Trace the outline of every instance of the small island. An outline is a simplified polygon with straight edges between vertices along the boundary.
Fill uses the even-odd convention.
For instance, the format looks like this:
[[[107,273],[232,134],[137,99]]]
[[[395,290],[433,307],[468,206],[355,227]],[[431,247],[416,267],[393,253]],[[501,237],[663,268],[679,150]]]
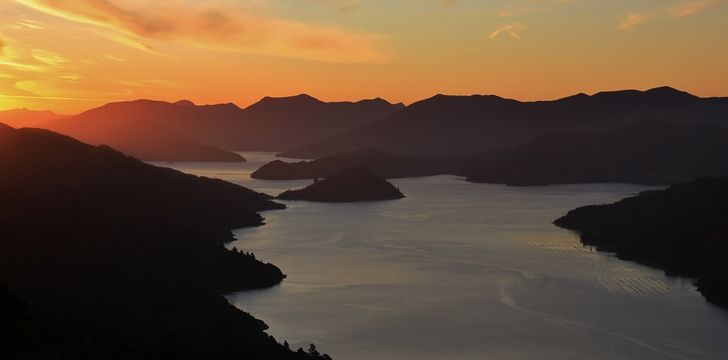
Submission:
[[[313,184],[305,188],[297,190],[289,190],[279,195],[277,199],[286,200],[304,200],[318,202],[349,202],[372,201],[401,199],[405,197],[399,189],[383,178],[362,167],[349,168],[330,176],[323,180],[315,179]]]
[[[687,183],[675,185],[665,190],[647,191],[612,204],[587,206],[573,210],[553,223],[557,226],[578,232],[584,245],[596,246],[598,250],[616,253],[619,258],[638,262],[665,270],[668,274],[693,278],[698,289],[709,302],[728,307],[728,287],[725,280],[728,275],[728,266],[725,260],[728,255],[728,240],[725,221],[728,211],[728,178],[719,178],[703,178]]]
[[[251,174],[252,178],[266,180],[290,180],[324,178],[348,168],[357,167],[364,167],[376,174],[387,179],[438,175],[444,173],[446,161],[437,159],[430,159],[392,154],[375,148],[365,148],[356,151],[329,156],[310,161],[288,162],[277,160],[267,163]]]

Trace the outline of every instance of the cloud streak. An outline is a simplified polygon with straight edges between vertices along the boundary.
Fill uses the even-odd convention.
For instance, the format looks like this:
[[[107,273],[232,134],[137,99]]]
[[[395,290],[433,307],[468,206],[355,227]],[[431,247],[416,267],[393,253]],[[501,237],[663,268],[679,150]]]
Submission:
[[[725,3],[725,0],[703,0],[699,1],[694,1],[676,6],[670,9],[670,13],[673,17],[680,18],[689,16],[705,11],[709,9]]]
[[[500,27],[491,32],[488,37],[493,40],[503,34],[506,34],[515,39],[521,39],[520,32],[526,29],[528,27],[524,24],[520,23],[515,23],[506,25]]]
[[[666,9],[662,9],[651,13],[628,13],[624,19],[615,28],[618,30],[626,31],[634,29],[637,26],[655,18],[663,17],[682,18],[693,16],[711,9],[720,5],[725,4],[728,0],[697,0],[683,3]]]
[[[389,56],[382,48],[383,36],[332,27],[268,18],[230,8],[205,6],[185,1],[168,1],[163,4],[157,3],[136,9],[123,8],[120,1],[104,0],[18,0],[18,2],[36,10],[72,21],[115,30],[126,35],[117,38],[126,39],[140,38],[150,40],[176,42],[195,47],[290,57],[336,63],[373,63],[386,61]]]
[[[106,98],[95,98],[73,97],[67,97],[45,96],[23,95],[14,95],[0,94],[0,98],[19,99],[53,100],[68,101],[85,101],[83,102],[92,101],[119,101],[118,99]]]
[[[637,26],[647,21],[652,16],[644,14],[631,13],[624,17],[626,18],[615,27],[619,30],[626,31],[631,30]]]

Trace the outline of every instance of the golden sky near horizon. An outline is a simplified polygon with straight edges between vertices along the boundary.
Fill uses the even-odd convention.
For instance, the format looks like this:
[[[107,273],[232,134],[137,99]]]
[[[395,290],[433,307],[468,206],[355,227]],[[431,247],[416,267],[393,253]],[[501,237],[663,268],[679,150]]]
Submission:
[[[186,98],[198,103],[234,102],[244,107],[264,96],[284,96],[305,93],[329,101],[382,97],[393,102],[409,103],[437,94],[493,94],[524,100],[553,99],[577,93],[630,88],[642,89],[668,85],[703,96],[728,96],[728,0],[269,0],[172,0],[160,1],[120,0],[0,0],[0,110],[23,107],[71,114],[111,101],[145,98],[173,101]]]

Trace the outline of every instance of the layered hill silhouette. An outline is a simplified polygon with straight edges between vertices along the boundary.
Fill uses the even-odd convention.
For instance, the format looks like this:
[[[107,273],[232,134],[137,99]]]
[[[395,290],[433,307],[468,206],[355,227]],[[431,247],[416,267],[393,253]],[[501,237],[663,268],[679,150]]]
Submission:
[[[269,287],[279,283],[285,277],[276,266],[258,261],[254,255],[225,249],[223,243],[232,239],[230,229],[263,224],[258,211],[283,208],[266,195],[222,181],[189,175],[173,170],[151,166],[107,147],[95,147],[47,130],[35,129],[16,129],[0,124],[0,309],[0,358],[137,359],[187,358],[202,359],[257,358],[292,359],[323,358],[318,354],[294,353],[265,333],[265,324],[228,304],[220,293],[227,290]]]
[[[584,183],[630,183],[650,185],[668,185],[708,176],[728,176],[728,128],[712,124],[687,125],[683,126],[661,121],[643,121],[618,130],[596,133],[578,133],[570,132],[546,134],[518,146],[498,149],[477,154],[444,158],[429,158],[395,155],[375,149],[367,149],[330,156],[311,161],[287,162],[276,160],[261,167],[252,174],[254,178],[270,180],[283,180],[323,178],[350,167],[363,167],[384,178],[397,178],[448,174],[467,177],[470,182],[495,183],[517,186],[539,186],[555,184]]]
[[[287,162],[276,160],[264,165],[251,174],[252,178],[267,180],[286,180],[324,178],[353,167],[363,167],[383,178],[398,178],[437,175],[447,171],[443,161],[413,157],[400,156],[384,152],[377,149],[363,149],[354,152],[339,154],[311,161]]]
[[[356,167],[352,168],[348,168],[329,176],[322,180],[315,179],[314,183],[302,189],[296,190],[289,190],[279,195],[278,198],[284,200],[304,200],[318,202],[354,202],[367,201],[390,200],[403,198],[404,196],[396,187],[381,177],[362,167]]]
[[[275,98],[269,96],[246,108],[242,109],[233,104],[225,104],[197,106],[187,100],[176,103],[191,109],[195,109],[209,119],[214,119],[216,131],[212,134],[208,132],[197,133],[204,136],[196,139],[227,149],[262,151],[282,151],[318,141],[376,122],[400,110],[404,105],[390,103],[382,99],[363,100],[356,102],[324,102],[304,94],[298,96]]]
[[[728,128],[710,124],[682,126],[664,122],[645,121],[619,130],[595,134],[557,133],[542,136],[514,148],[472,157],[467,161],[462,161],[465,167],[462,172],[468,172],[468,181],[524,186],[577,183],[612,182],[654,185],[666,185],[693,180],[698,177],[711,176],[728,176]]]
[[[554,222],[558,226],[579,232],[584,244],[595,246],[600,250],[614,252],[621,258],[632,260],[663,269],[669,274],[695,278],[698,290],[710,301],[728,307],[728,265],[725,260],[728,255],[728,233],[725,220],[728,215],[728,178],[702,178],[691,182],[676,185],[666,190],[645,192],[609,205],[588,206],[570,211],[567,215]]]
[[[283,152],[280,156],[292,158],[313,159],[372,147],[396,154],[432,157],[463,156],[501,148],[513,147],[541,135],[556,132],[568,132],[593,133],[619,129],[649,119],[684,125],[705,123],[728,124],[728,98],[701,98],[667,87],[643,91],[630,90],[599,93],[591,96],[582,94],[553,101],[523,102],[506,99],[496,96],[453,96],[439,95],[413,104],[383,120],[338,136]]]
[[[399,110],[403,106],[389,103],[381,99],[365,100],[357,102],[323,102],[307,95],[283,98],[266,98],[244,109],[234,104],[197,105],[185,100],[174,103],[149,100],[141,100],[112,103],[63,119],[38,123],[34,125],[62,133],[89,143],[109,145],[123,152],[147,161],[189,161],[234,162],[245,161],[240,155],[222,149],[233,150],[281,151],[317,141],[375,122]]]
[[[60,119],[65,117],[64,115],[60,115],[50,111],[38,111],[26,109],[11,109],[13,110],[0,111],[0,122],[15,128],[30,127],[38,127],[48,122]]]
[[[206,119],[196,112],[170,103],[148,100],[138,100],[129,102],[111,103],[71,117],[45,123],[40,126],[78,139],[87,143],[108,145],[125,153],[146,161],[196,161],[219,162],[237,162],[246,161],[240,155],[211,146],[205,145],[184,134],[206,131]]]

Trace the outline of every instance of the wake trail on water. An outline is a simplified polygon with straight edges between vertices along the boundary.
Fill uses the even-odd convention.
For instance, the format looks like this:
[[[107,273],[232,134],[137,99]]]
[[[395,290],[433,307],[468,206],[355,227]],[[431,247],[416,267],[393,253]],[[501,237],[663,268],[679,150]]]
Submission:
[[[565,326],[581,334],[588,334],[588,331],[597,332],[621,339],[628,342],[653,352],[671,358],[685,360],[691,360],[689,358],[665,349],[660,348],[638,339],[584,323],[560,317],[555,315],[528,309],[518,305],[508,290],[516,281],[529,280],[535,279],[536,275],[531,271],[490,263],[464,260],[446,256],[434,254],[426,250],[414,247],[380,244],[379,247],[392,250],[406,251],[414,253],[419,256],[426,257],[435,260],[460,264],[480,266],[497,269],[516,275],[519,279],[509,279],[507,285],[502,280],[499,285],[499,298],[500,302],[509,307],[521,312],[537,316],[545,320],[561,326]],[[703,354],[702,355],[714,356],[715,355]],[[669,346],[674,349],[674,346]]]
[[[690,360],[690,358],[662,349],[635,338],[584,323],[563,318],[550,314],[533,310],[527,309],[517,304],[507,287],[513,286],[514,281],[510,280],[506,285],[502,280],[499,289],[499,294],[501,303],[514,309],[521,312],[540,317],[547,321],[561,325],[566,325],[581,333],[577,328],[581,328],[595,332],[599,332],[610,336],[618,338],[659,354],[672,358],[686,360]]]

